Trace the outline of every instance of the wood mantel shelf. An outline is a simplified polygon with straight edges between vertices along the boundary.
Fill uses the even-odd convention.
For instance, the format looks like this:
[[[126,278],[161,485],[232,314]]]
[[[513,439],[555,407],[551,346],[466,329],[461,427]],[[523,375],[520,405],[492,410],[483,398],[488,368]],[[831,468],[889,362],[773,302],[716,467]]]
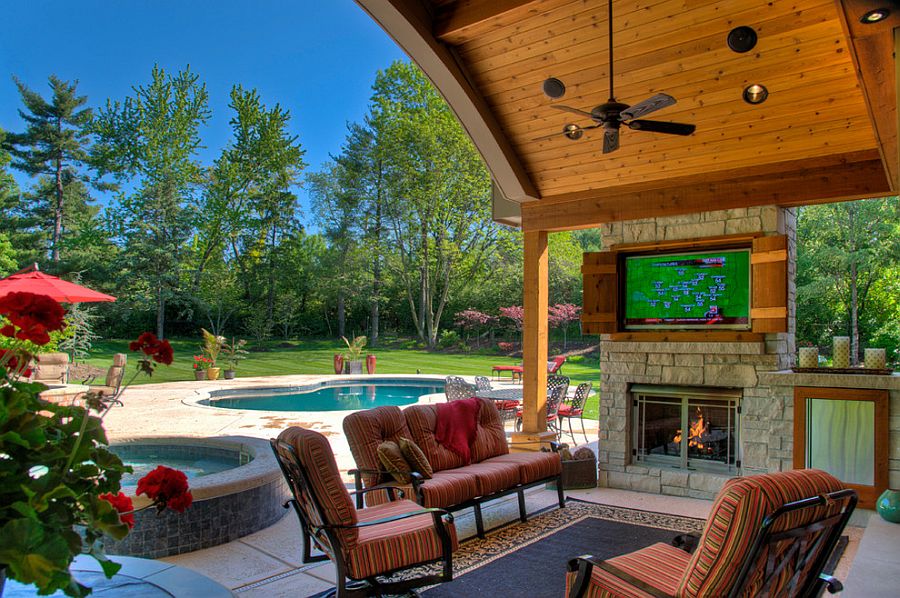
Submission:
[[[759,377],[760,385],[775,386],[797,386],[818,387],[851,388],[881,390],[895,390],[900,391],[900,373],[896,372],[890,375],[841,374],[828,372],[826,368],[822,368],[822,373],[799,373],[788,370],[769,372],[760,372]]]

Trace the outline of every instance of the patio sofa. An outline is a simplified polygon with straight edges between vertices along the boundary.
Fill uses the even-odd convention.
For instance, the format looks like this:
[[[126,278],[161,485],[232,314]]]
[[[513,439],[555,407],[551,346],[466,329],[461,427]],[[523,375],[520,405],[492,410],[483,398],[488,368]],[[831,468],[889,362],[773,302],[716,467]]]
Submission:
[[[469,464],[435,440],[437,405],[412,405],[403,410],[395,406],[385,406],[353,413],[344,419],[343,428],[358,468],[349,472],[354,476],[357,490],[385,485],[398,486],[411,498],[425,507],[438,507],[453,511],[474,507],[478,536],[484,535],[481,507],[483,502],[514,493],[518,495],[520,520],[526,521],[524,489],[550,482],[556,482],[560,507],[564,506],[561,478],[561,459],[556,451],[510,453],[502,421],[493,401],[480,398],[475,439],[471,446],[472,458]],[[410,439],[421,449],[434,472],[429,480],[413,470],[410,484],[398,484],[379,462],[377,449],[385,441],[399,442],[401,438]],[[380,504],[389,500],[388,490],[365,492],[366,505]],[[357,507],[362,508],[362,495],[357,493]]]

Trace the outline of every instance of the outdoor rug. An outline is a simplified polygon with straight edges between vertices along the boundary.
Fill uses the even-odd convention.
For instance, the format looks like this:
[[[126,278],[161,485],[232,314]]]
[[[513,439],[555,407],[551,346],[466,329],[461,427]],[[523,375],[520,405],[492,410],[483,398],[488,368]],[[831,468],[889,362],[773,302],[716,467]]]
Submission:
[[[550,597],[557,598],[564,595],[566,563],[573,557],[586,554],[607,558],[633,551],[657,542],[670,542],[678,533],[702,533],[704,520],[645,511],[613,507],[569,499],[565,509],[555,509],[532,518],[526,523],[516,523],[491,533],[484,539],[473,539],[464,543],[454,557],[454,580],[419,592],[425,598],[489,595],[495,598],[506,596]]]

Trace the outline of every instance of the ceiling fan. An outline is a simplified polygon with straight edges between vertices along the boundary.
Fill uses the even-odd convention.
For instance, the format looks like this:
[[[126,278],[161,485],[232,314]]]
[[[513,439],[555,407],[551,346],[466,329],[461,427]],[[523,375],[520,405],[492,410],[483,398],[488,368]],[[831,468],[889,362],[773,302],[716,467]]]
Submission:
[[[611,153],[619,148],[619,130],[622,125],[634,130],[686,136],[695,132],[695,125],[642,119],[640,117],[677,103],[676,98],[664,93],[659,93],[632,106],[616,101],[613,89],[613,45],[612,0],[609,0],[609,98],[607,102],[593,108],[590,112],[563,105],[552,105],[551,107],[589,118],[596,124],[582,126],[575,124],[566,124],[562,131],[535,139],[539,141],[562,135],[571,140],[579,140],[586,130],[603,127],[604,131],[603,154]],[[548,79],[545,83],[545,90],[550,97],[555,98],[561,97],[564,92],[564,86],[557,79]],[[551,82],[552,91],[548,91],[547,83]]]

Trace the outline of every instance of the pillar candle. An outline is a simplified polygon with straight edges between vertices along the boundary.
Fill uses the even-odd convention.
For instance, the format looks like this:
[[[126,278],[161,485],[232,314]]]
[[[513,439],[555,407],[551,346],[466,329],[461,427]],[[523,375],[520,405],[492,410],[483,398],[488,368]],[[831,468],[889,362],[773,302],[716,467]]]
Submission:
[[[868,369],[886,369],[886,350],[882,348],[867,348],[864,355],[865,363],[865,367]]]
[[[814,368],[818,367],[818,347],[801,347],[799,350],[798,367],[805,368]]]
[[[845,336],[835,336],[833,339],[833,368],[848,368],[850,365],[850,338]]]

